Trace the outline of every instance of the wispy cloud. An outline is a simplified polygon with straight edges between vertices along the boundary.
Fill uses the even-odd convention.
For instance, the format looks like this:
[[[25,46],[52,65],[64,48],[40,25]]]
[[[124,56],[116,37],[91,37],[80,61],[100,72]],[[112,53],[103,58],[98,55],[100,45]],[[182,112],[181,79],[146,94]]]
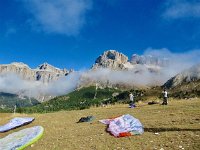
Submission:
[[[164,18],[169,19],[176,19],[189,17],[196,18],[200,18],[200,2],[195,0],[168,0],[166,4],[165,2],[165,10],[163,14],[162,15]]]
[[[183,71],[184,70],[189,68],[196,64],[200,63],[200,58],[199,60],[200,54],[200,49],[196,49],[187,51],[183,53],[174,53],[170,51],[170,50],[166,48],[160,49],[155,49],[149,48],[145,50],[144,55],[151,55],[160,58],[164,58],[168,59],[168,65],[162,69],[162,73],[164,74],[165,79],[169,78]]]
[[[86,19],[87,17],[86,13],[92,8],[92,0],[22,0],[26,7],[28,12],[31,13],[31,18],[29,19],[29,23],[31,23],[37,30],[41,30],[48,33],[53,33],[64,34],[70,36],[74,36],[78,34],[83,26],[86,24]]]

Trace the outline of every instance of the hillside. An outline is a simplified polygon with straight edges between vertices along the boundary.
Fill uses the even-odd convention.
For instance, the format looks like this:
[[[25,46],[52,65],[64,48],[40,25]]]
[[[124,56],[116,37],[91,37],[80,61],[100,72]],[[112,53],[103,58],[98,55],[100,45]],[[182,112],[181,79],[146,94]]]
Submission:
[[[171,96],[175,98],[189,98],[200,97],[200,64],[197,64],[190,68],[185,70],[182,72],[173,77],[166,82],[162,87],[166,87],[169,89],[170,89]]]
[[[107,100],[105,99],[111,98],[113,93],[117,92],[120,90],[110,89],[109,88],[103,89],[98,89],[96,93],[96,88],[92,86],[90,87],[86,87],[79,90],[74,91],[66,95],[56,97],[46,102],[44,102],[36,106],[31,107],[27,108],[21,108],[16,111],[21,112],[38,112],[42,113],[45,112],[49,112],[63,110],[69,110],[84,109],[88,108],[92,106],[97,106],[101,105],[101,102]],[[95,92],[96,94],[96,98],[95,97]]]
[[[13,109],[16,104],[16,107],[28,107],[33,106],[39,104],[39,103],[36,99],[32,98],[24,97],[19,97],[18,95],[14,94],[0,92],[0,108],[2,111],[5,110],[13,110]]]
[[[84,110],[66,111],[61,111],[52,113],[38,114],[15,114],[17,115],[0,113],[0,125],[4,124],[10,119],[17,116],[26,116],[35,117],[35,121],[30,124],[5,133],[0,133],[0,138],[1,138],[13,132],[29,127],[40,125],[44,127],[44,136],[37,142],[28,147],[29,150],[39,150],[44,149],[53,150],[57,149],[68,150],[112,150],[116,149],[121,150],[158,150],[162,149],[167,150],[179,150],[183,149],[188,150],[200,150],[200,130],[199,126],[200,122],[200,111],[199,113],[200,105],[200,99],[188,100],[176,101],[170,100],[169,106],[154,105],[148,105],[144,103],[140,103],[135,109],[128,108],[127,104],[120,104],[103,107],[93,108]],[[99,120],[117,116],[125,114],[130,114],[139,119],[144,126],[145,132],[139,136],[133,136],[121,138],[115,138],[105,131],[106,130],[106,126],[97,121]],[[81,118],[92,114],[95,118],[94,122],[84,123],[75,123]]]
[[[177,86],[174,88],[170,89],[171,96],[175,98],[183,99],[187,99],[191,98],[200,97],[200,80],[198,81],[197,81],[186,83],[182,83],[182,84]]]
[[[32,107],[22,108],[17,109],[18,112],[32,113],[37,112],[42,113],[46,112],[50,112],[62,110],[77,110],[90,108],[92,106],[101,106],[109,104],[122,103],[129,103],[129,93],[132,92],[135,96],[135,100],[137,101],[141,100],[146,96],[144,92],[146,91],[142,90],[136,89],[125,90],[123,91],[119,89],[111,88],[99,88],[97,89],[93,86],[89,86],[91,87],[86,87],[79,89],[76,90],[66,95],[56,97],[48,101]]]
[[[34,106],[30,107],[21,107],[17,109],[17,112],[22,113],[42,113],[58,111],[63,110],[76,110],[87,109],[93,106],[105,106],[109,104],[117,104],[121,103],[123,104],[127,104],[131,101],[129,101],[129,96],[130,92],[133,93],[135,102],[141,102],[162,101],[162,91],[163,89],[159,86],[148,89],[127,89],[121,90],[123,89],[109,88],[98,88],[96,91],[96,87],[92,86],[88,86],[90,87],[86,87],[79,89],[78,89],[68,94],[61,96],[56,97],[50,100]],[[190,83],[190,84],[183,85],[179,88],[173,89],[168,90],[169,99],[170,98],[181,99],[185,99],[185,98],[189,99],[191,98],[200,97],[200,88],[199,84],[196,85],[196,89],[195,91],[192,87],[191,89],[190,86],[194,87],[194,83]]]
[[[193,83],[200,81],[200,64],[198,64],[191,67],[192,68],[187,69],[182,72],[177,74],[177,75],[168,80],[163,86],[167,87],[168,88],[174,88],[178,86],[181,86],[183,84],[194,82]]]

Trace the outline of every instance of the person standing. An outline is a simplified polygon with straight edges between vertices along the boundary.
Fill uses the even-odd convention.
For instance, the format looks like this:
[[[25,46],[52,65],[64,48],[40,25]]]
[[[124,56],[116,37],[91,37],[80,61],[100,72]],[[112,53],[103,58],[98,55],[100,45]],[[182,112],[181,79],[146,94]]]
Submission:
[[[14,105],[14,109],[13,112],[15,115],[16,111],[17,105]]]
[[[132,93],[129,94],[130,102],[130,106],[131,108],[135,107],[134,102],[134,97]]]
[[[167,101],[168,97],[168,93],[165,88],[162,93],[163,95],[163,101],[162,105],[167,105],[168,103],[168,99]]]

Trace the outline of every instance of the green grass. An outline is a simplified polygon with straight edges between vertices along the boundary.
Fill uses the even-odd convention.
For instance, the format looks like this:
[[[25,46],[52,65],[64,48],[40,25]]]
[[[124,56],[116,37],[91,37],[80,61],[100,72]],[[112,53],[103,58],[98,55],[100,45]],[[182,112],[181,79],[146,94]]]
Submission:
[[[17,108],[17,112],[22,113],[42,113],[58,111],[63,110],[78,110],[87,109],[91,107],[92,106],[98,106],[96,107],[103,105],[121,103],[125,104],[129,103],[129,93],[132,92],[135,98],[134,99],[136,102],[141,101],[146,101],[157,100],[162,99],[162,88],[160,87],[154,87],[150,89],[141,90],[137,89],[122,90],[113,88],[98,88],[96,91],[96,87],[92,86],[88,87],[86,87],[79,89],[78,89],[68,94],[61,96],[56,97],[46,102],[30,107],[23,107],[26,106],[20,107]],[[186,97],[188,98],[199,97],[199,93],[200,93],[199,89],[195,89],[193,88],[192,90],[188,91],[188,86],[190,89],[192,85],[188,84],[189,85],[182,85],[181,88],[173,89],[168,90],[170,98],[183,99]],[[9,109],[5,110],[1,110],[0,108],[0,112],[10,112],[13,111]],[[96,93],[96,98],[95,96]]]
[[[174,98],[183,99],[187,99],[191,98],[200,97],[200,81],[194,81],[196,82],[184,83],[182,84],[177,86],[177,87],[171,89],[170,91],[172,94],[170,95]]]
[[[79,90],[74,91],[66,95],[62,96],[56,97],[48,101],[38,105],[31,107],[19,108],[18,107],[17,112],[23,113],[21,112],[30,113],[42,113],[55,111],[64,110],[77,110],[90,108],[92,106],[99,106],[107,100],[110,99],[112,99],[113,96],[112,95],[113,93],[120,92],[120,90],[110,88],[98,89],[97,90],[97,94],[95,87],[91,86],[92,87],[86,87]],[[95,92],[96,94],[96,98],[94,98],[95,96]]]

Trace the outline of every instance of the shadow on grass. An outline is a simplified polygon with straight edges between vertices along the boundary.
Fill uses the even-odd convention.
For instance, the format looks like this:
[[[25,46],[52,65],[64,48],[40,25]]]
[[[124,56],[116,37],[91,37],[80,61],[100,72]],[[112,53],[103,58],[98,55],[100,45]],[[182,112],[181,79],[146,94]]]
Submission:
[[[147,132],[162,132],[175,131],[191,131],[195,132],[196,131],[200,131],[200,129],[193,129],[183,128],[185,129],[179,128],[144,128],[144,131]]]

